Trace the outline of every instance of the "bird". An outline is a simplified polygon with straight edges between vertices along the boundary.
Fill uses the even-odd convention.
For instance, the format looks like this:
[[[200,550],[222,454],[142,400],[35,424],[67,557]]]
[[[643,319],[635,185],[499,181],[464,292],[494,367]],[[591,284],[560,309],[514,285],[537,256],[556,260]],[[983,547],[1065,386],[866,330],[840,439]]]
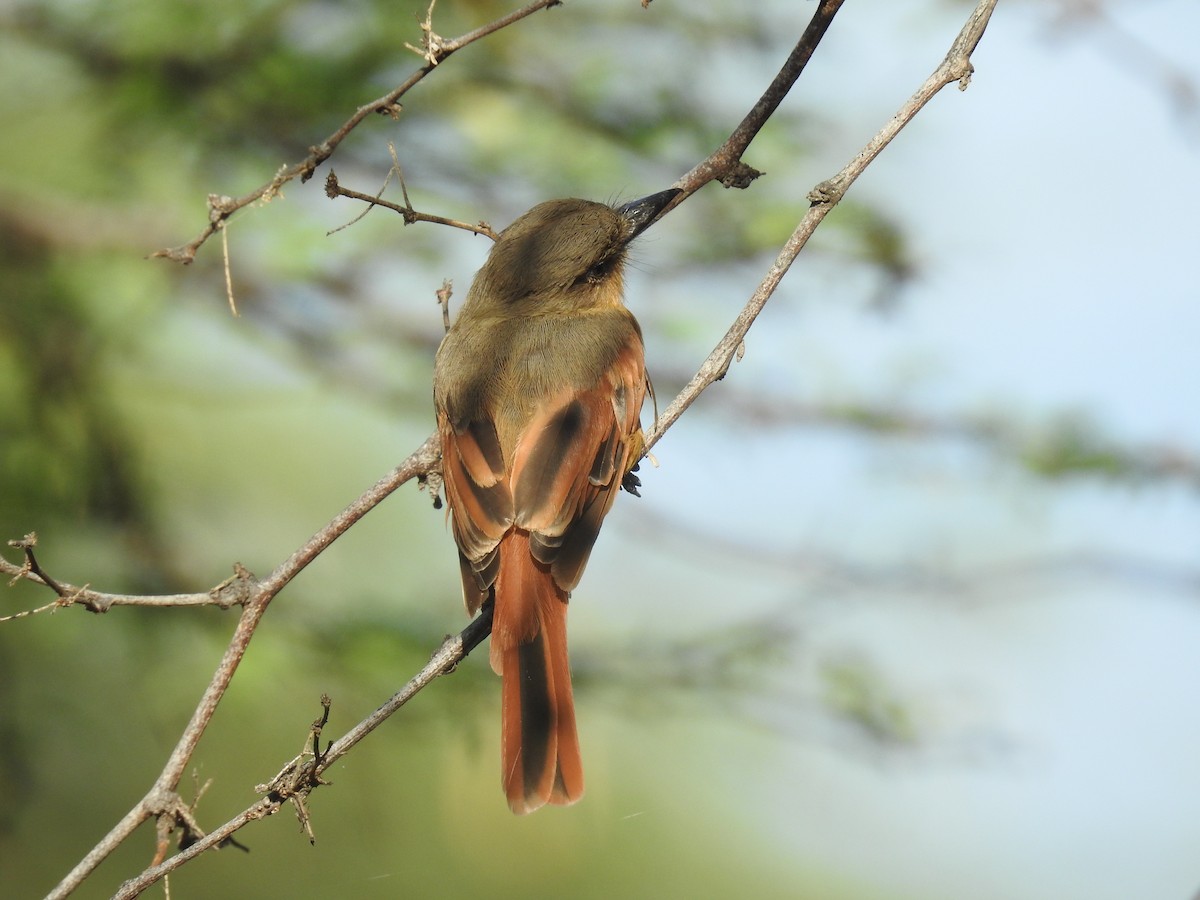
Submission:
[[[639,483],[632,471],[645,450],[639,415],[649,387],[640,325],[623,303],[624,269],[630,242],[654,221],[681,191],[671,189],[619,206],[575,198],[551,200],[532,207],[501,232],[472,283],[463,306],[438,348],[434,369],[434,400],[450,529],[457,545],[465,607],[472,616],[488,601],[494,604],[489,656],[492,669],[501,676],[501,775],[508,806],[516,814],[577,802],[585,791],[566,640],[568,598],[579,582],[603,520],[622,486],[636,494]]]

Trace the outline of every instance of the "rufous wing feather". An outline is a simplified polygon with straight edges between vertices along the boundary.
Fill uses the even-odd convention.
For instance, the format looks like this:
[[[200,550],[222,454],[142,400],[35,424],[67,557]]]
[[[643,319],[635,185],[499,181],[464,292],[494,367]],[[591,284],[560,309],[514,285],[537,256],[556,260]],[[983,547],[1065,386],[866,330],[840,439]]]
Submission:
[[[601,525],[640,446],[639,414],[646,388],[640,336],[631,323],[627,341],[593,386],[568,385],[520,409],[519,417],[502,418],[513,410],[480,407],[469,421],[451,421],[443,409],[439,417],[445,486],[461,562],[464,598],[472,614],[491,596],[495,601],[490,654],[491,665],[502,677],[502,782],[511,809],[526,814],[547,803],[570,804],[581,798],[584,788],[567,649],[566,622],[569,593],[577,584]]]
[[[489,421],[471,422],[457,429],[443,413],[439,416],[438,425],[442,445],[443,477],[454,536],[459,549],[464,601],[469,613],[474,614],[488,597],[496,575],[497,556],[496,549],[500,539],[509,528],[512,520],[512,499],[494,425]]]

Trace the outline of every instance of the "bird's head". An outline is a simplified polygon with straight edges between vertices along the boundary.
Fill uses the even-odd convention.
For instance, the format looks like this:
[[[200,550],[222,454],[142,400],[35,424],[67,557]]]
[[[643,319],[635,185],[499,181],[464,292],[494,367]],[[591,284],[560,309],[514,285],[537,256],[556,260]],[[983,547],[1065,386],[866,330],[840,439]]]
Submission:
[[[622,271],[629,243],[652,223],[679,191],[672,189],[617,207],[580,199],[563,199],[548,201],[535,206],[502,231],[472,286],[470,302],[492,308],[496,314],[549,314],[620,304],[622,292]]]

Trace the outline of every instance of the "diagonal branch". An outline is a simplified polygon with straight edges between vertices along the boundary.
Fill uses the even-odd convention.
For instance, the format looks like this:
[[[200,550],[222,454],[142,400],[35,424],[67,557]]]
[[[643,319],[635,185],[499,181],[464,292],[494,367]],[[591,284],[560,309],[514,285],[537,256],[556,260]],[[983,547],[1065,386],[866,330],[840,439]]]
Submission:
[[[351,504],[258,584],[250,599],[245,603],[235,632],[217,669],[161,773],[147,794],[76,866],[47,897],[66,898],[114,850],[140,825],[152,817],[172,814],[179,801],[176,789],[197,746],[247,650],[256,628],[273,598],[314,559],[355,523],[398,487],[432,468],[438,460],[438,445],[432,436],[399,466]]]
[[[49,895],[56,899],[70,894],[111,851],[151,816],[181,816],[177,787],[193,752],[231,680],[270,601],[321,552],[397,487],[417,476],[435,484],[439,463],[437,442],[432,436],[394,471],[371,488],[260,582],[244,603],[239,623],[221,662],[161,775],[149,792]],[[862,171],[940,89],[957,80],[964,88],[972,71],[970,55],[984,32],[996,0],[981,0],[941,65],[891,120],[845,168],[810,192],[811,207],[730,329],[689,384],[671,404],[646,437],[649,449],[709,385],[723,377],[753,322],[812,233]],[[268,787],[265,797],[222,826],[122,886],[118,897],[133,897],[204,850],[220,845],[245,824],[274,813],[286,802],[296,799],[298,807],[319,783],[322,772],[431,681],[448,671],[490,632],[490,614],[486,609],[459,637],[448,640],[426,666],[406,687],[323,753],[292,762]],[[843,0],[822,0],[814,19],[771,87],[725,144],[678,183],[689,194],[709,180],[744,176],[739,157],[791,87]],[[541,0],[455,41],[443,42],[427,29],[425,46],[429,63],[404,85],[360,111],[300,165],[281,173],[243,204],[236,200],[214,212],[208,231],[190,245],[158,254],[189,262],[198,247],[238,209],[279,189],[283,178],[306,177],[331,154],[337,143],[371,111],[390,111],[399,97],[450,52],[534,11],[555,5],[559,0]]]
[[[428,17],[423,25],[424,36],[422,56],[427,63],[390,92],[362,106],[335,131],[319,144],[311,147],[303,160],[280,169],[271,180],[238,199],[211,193],[207,199],[209,223],[193,240],[177,247],[161,249],[150,254],[150,258],[163,258],[190,265],[201,246],[215,233],[224,228],[226,221],[240,210],[259,201],[269,201],[279,194],[284,185],[297,178],[304,182],[310,179],[318,167],[331,157],[342,141],[373,112],[397,118],[401,110],[399,100],[452,53],[519,21],[536,12],[561,4],[562,0],[535,0],[525,6],[457,38],[446,40],[432,32]]]
[[[302,803],[311,791],[323,783],[321,775],[358,743],[437,677],[451,673],[458,664],[489,635],[492,621],[491,603],[485,605],[480,614],[458,635],[447,638],[425,666],[397,693],[368,717],[335,742],[322,754],[315,753],[292,760],[269,784],[258,787],[264,797],[167,860],[146,870],[123,884],[114,896],[114,900],[129,900],[199,854],[223,846],[237,830],[252,822],[272,815],[289,801]]]
[[[726,187],[745,188],[762,173],[743,163],[741,158],[754,138],[774,113],[803,71],[845,0],[821,0],[816,12],[780,70],[759,99],[723,144],[673,184],[682,191],[655,218],[660,219],[710,181],[719,181]]]
[[[852,160],[833,177],[819,184],[809,193],[810,207],[727,332],[704,362],[696,374],[658,419],[646,437],[646,450],[650,449],[707,387],[724,377],[734,357],[740,353],[747,333],[784,276],[817,227],[842,198],[853,183],[879,154],[940,90],[951,83],[958,82],[961,90],[967,88],[973,68],[969,58],[982,37],[997,0],[981,0],[966,22],[943,61],[912,96]]]

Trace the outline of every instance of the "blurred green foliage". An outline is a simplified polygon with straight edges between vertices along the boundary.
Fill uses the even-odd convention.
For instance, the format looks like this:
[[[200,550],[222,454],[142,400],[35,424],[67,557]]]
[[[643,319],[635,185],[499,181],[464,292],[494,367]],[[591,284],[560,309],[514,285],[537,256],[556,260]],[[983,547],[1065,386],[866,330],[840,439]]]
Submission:
[[[64,2],[10,4],[0,15],[0,80],[0,120],[8,137],[0,190],[0,538],[39,532],[41,563],[61,579],[129,593],[195,590],[218,582],[237,558],[262,575],[429,431],[429,366],[441,325],[432,294],[448,270],[471,272],[486,247],[481,240],[428,227],[407,229],[379,212],[328,240],[324,235],[362,209],[322,197],[319,177],[235,218],[227,233],[238,320],[226,312],[221,239],[212,239],[188,270],[145,256],[199,232],[207,193],[238,195],[256,187],[414,69],[425,3],[222,2],[218,3]],[[459,53],[409,95],[399,120],[368,119],[332,160],[344,182],[369,193],[382,183],[394,141],[415,203],[434,212],[502,224],[534,200],[558,194],[622,198],[661,188],[718,144],[798,35],[753,13],[729,18],[701,9],[649,15],[629,2],[558,8]],[[495,685],[481,660],[473,662],[364,745],[313,802],[319,843],[314,851],[283,816],[242,836],[254,853],[226,850],[178,872],[171,887],[184,895],[570,894],[576,896],[712,891],[790,897],[805,883],[825,897],[857,894],[795,862],[768,858],[687,803],[622,826],[646,801],[596,787],[580,812],[513,822],[500,801],[489,747],[495,726]],[[116,610],[101,618],[70,610],[7,624],[0,632],[0,845],[7,887],[26,897],[49,889],[146,789],[173,744],[232,627],[234,612]],[[334,729],[356,722],[415,669],[459,611],[450,556],[429,523],[428,499],[407,491],[342,539],[275,604],[194,762],[200,820],[213,824],[249,803],[253,786],[299,750],[322,691],[334,695]],[[769,251],[797,214],[796,198],[763,192],[753,213],[714,195],[697,198],[692,230],[721,235],[691,260],[708,266]],[[149,830],[124,845],[78,896],[103,896],[148,861]],[[755,149],[783,171],[809,140],[795,116],[780,115]],[[434,27],[457,35],[509,10],[511,3],[463,0],[438,6]],[[46,603],[46,593],[24,583],[6,591],[4,613]],[[711,72],[714,61],[739,74],[736,90]],[[658,77],[664,52],[678,62],[670,79]],[[656,755],[680,740],[666,734]]]
[[[0,14],[0,83],[0,118],[6,138],[0,187],[0,540],[38,531],[43,565],[64,580],[128,592],[198,590],[219,582],[236,559],[263,575],[430,431],[429,369],[442,326],[433,291],[457,272],[456,299],[487,248],[485,239],[401,221],[380,211],[327,238],[362,207],[324,198],[318,177],[234,218],[228,230],[230,271],[241,319],[227,314],[221,239],[213,238],[186,270],[146,255],[188,241],[203,227],[207,194],[239,195],[256,188],[421,64],[404,43],[419,44],[425,2],[105,2],[11,2]],[[755,845],[739,795],[699,802],[683,781],[711,777],[683,727],[651,716],[585,726],[593,793],[578,809],[514,822],[502,805],[494,769],[495,686],[483,660],[473,660],[360,747],[313,802],[318,845],[310,849],[286,815],[243,834],[254,853],[225,850],[185,867],[171,885],[182,896],[426,895],[879,897],[797,855],[785,860]],[[808,5],[689,4],[628,0],[554,8],[456,54],[407,96],[399,119],[369,118],[331,160],[344,185],[372,193],[384,182],[393,143],[417,208],[501,226],[532,203],[558,194],[625,199],[665,187],[721,142],[777,68],[802,28]],[[0,626],[0,861],[6,886],[28,896],[49,889],[150,785],[232,630],[233,612],[116,610],[101,618],[70,610]],[[333,729],[349,727],[400,685],[460,615],[453,561],[424,496],[408,490],[390,500],[335,545],[276,602],[195,761],[197,785],[214,778],[197,811],[211,825],[254,800],[249,790],[300,749],[322,691],[334,695]],[[695,278],[770,258],[803,213],[815,175],[803,163],[822,140],[822,123],[792,97],[755,142],[746,160],[768,175],[745,196],[711,187],[682,207],[662,261]],[[900,224],[872,207],[847,202],[817,241],[826,257],[877,271],[886,303],[917,273]],[[682,640],[669,662],[675,688],[708,691],[753,680],[743,664],[772,659],[772,636],[757,626],[717,642]],[[835,713],[890,741],[911,739],[909,711],[868,668],[844,664],[824,671],[825,699]],[[1066,428],[1009,455],[1042,474],[1125,471],[1130,462],[1084,428]],[[644,320],[698,346],[727,316],[689,303],[651,312]],[[445,36],[463,33],[514,8],[501,0],[441,0],[433,24]],[[148,828],[101,868],[81,896],[104,896],[150,858]],[[905,433],[912,421],[847,402],[822,408],[822,420],[871,432]],[[1,614],[46,603],[47,593],[24,584],[7,591]],[[706,725],[727,727],[720,709]]]

